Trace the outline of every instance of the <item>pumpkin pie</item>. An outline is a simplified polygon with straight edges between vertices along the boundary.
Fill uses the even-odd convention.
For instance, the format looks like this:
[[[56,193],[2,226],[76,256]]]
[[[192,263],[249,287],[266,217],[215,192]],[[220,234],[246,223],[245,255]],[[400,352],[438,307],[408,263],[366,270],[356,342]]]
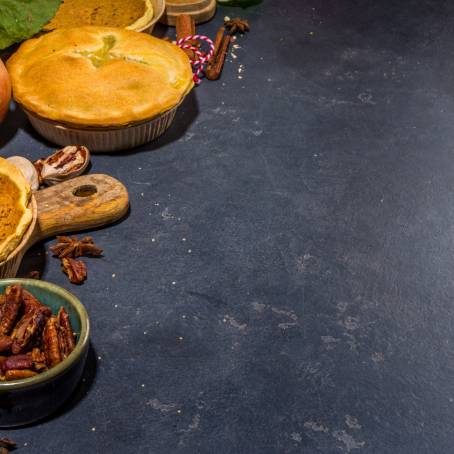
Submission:
[[[108,26],[138,29],[144,26],[152,20],[153,16],[153,6],[150,0],[64,0],[61,4],[54,17],[43,29],[47,31],[62,28],[70,28],[88,25],[93,25]]]
[[[30,187],[22,173],[17,167],[5,159],[0,158],[0,262],[3,262],[18,245],[22,239],[32,220],[32,212],[29,203],[31,195]]]
[[[81,28],[59,29],[23,43],[7,63],[11,78],[14,98],[27,110],[40,117],[77,127],[113,127],[126,125],[150,119],[177,106],[193,86],[193,75],[189,59],[183,51],[175,45],[147,34],[125,29],[95,26],[86,26]]]

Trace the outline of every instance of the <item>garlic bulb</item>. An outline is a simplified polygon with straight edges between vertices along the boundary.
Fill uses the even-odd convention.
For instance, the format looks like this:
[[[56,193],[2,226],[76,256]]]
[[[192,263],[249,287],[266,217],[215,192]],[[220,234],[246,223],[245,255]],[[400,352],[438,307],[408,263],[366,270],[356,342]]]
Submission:
[[[40,181],[48,185],[53,185],[66,180],[73,178],[82,174],[88,166],[90,161],[90,155],[89,151],[86,147],[71,145],[56,151],[55,153],[44,159],[37,160],[34,165],[38,172]]]
[[[39,186],[39,180],[38,173],[35,168],[32,162],[25,158],[20,156],[13,156],[6,159],[20,169],[23,174],[25,178],[29,183],[32,191],[38,190]]]

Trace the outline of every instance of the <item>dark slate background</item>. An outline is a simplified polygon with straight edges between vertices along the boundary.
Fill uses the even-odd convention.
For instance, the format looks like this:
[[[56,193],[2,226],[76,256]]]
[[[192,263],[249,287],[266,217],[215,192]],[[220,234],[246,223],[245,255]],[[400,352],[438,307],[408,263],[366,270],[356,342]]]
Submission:
[[[123,154],[94,156],[92,171],[110,174],[126,183],[131,196],[131,214],[121,223],[92,233],[97,243],[105,249],[105,258],[88,260],[89,278],[81,288],[69,285],[57,260],[45,255],[49,241],[29,253],[21,273],[43,267],[45,279],[71,289],[86,305],[92,322],[92,346],[84,382],[70,403],[57,415],[35,426],[0,433],[19,442],[20,451],[34,453],[293,453],[450,453],[454,442],[453,270],[454,266],[454,3],[448,1],[268,0],[250,9],[220,8],[214,21],[198,29],[213,36],[225,15],[247,17],[253,31],[239,40],[219,82],[205,82],[188,97],[167,134],[152,144]],[[19,109],[13,109],[1,130],[1,154],[20,154],[35,160],[55,148],[35,134]]]

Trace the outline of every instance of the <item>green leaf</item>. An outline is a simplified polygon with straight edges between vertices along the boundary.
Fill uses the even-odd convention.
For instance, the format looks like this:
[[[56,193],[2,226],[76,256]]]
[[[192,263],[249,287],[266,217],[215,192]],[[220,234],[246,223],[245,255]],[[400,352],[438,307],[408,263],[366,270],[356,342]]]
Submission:
[[[42,26],[46,24],[55,14],[62,0],[0,0],[0,49],[6,48],[12,44],[30,38],[41,30]]]
[[[220,5],[227,6],[239,6],[245,8],[249,6],[256,5],[262,2],[262,0],[217,0]]]

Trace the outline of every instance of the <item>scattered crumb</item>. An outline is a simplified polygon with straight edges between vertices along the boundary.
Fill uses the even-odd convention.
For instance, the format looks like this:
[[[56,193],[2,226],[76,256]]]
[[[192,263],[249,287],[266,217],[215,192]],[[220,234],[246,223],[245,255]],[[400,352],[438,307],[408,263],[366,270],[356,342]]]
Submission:
[[[144,193],[139,194],[143,197],[144,197]]]
[[[138,167],[138,170],[142,170],[142,167]]]
[[[97,431],[96,430],[96,427],[92,427],[91,430],[93,432]]]
[[[182,241],[185,242],[186,240],[186,238],[182,238]]]
[[[141,387],[144,388],[145,386],[145,384],[141,384]]]
[[[118,304],[115,304],[114,307],[117,308],[118,306]]]
[[[116,276],[116,275],[114,272],[112,275],[112,278],[115,278]]]
[[[98,360],[101,360],[103,358],[100,356],[98,356]]]
[[[154,238],[152,238],[151,241],[154,242],[157,240]]]
[[[180,341],[182,341],[184,338],[181,336],[179,336],[178,339]]]
[[[172,281],[172,285],[176,285],[176,281]]]
[[[181,414],[182,412],[179,408],[177,411],[177,414]]]
[[[183,314],[182,317],[184,320],[186,317],[186,315]]]
[[[189,254],[193,252],[192,251],[191,249],[188,249],[188,252]]]
[[[147,331],[144,331],[143,334],[146,335],[147,333]]]
[[[292,440],[293,440],[299,443],[300,442],[302,441],[302,437],[300,433],[294,432],[290,435],[290,436]]]

